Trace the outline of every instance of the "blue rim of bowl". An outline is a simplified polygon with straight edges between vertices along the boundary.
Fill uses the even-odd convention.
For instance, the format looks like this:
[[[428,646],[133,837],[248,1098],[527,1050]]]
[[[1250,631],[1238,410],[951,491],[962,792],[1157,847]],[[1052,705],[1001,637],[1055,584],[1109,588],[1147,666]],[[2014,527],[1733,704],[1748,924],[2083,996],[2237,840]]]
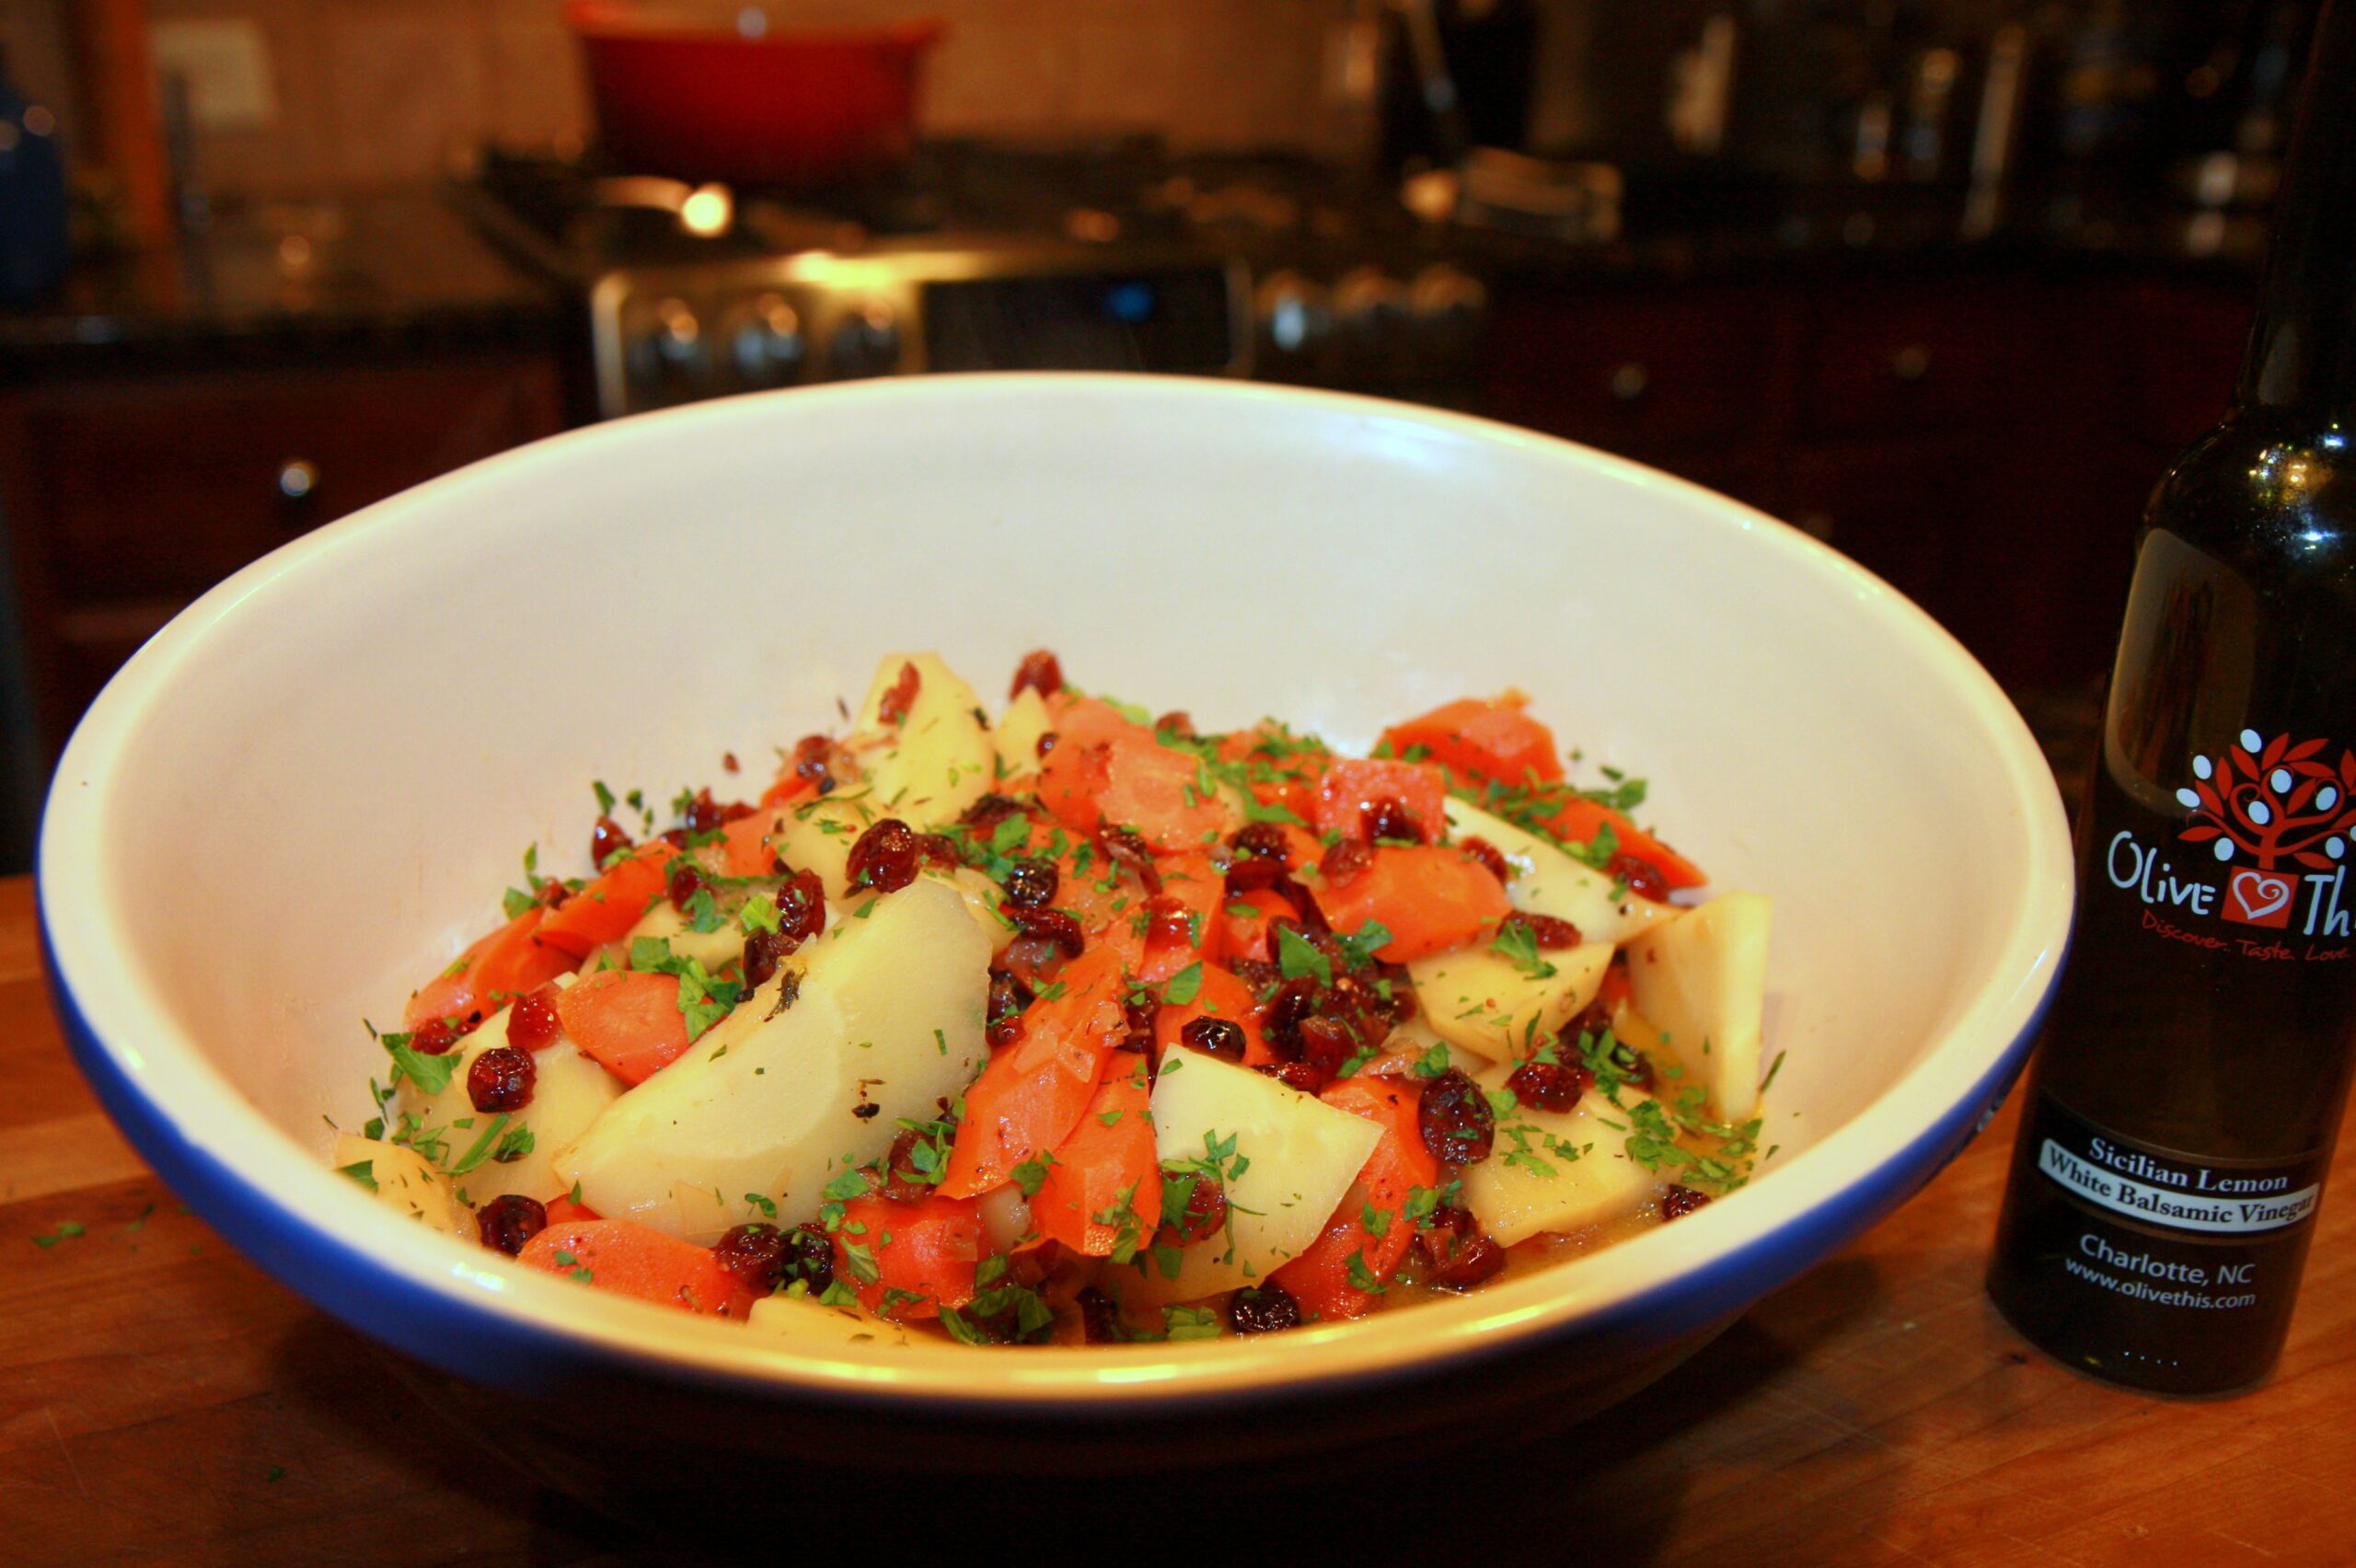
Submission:
[[[1003,1393],[957,1394],[778,1382],[754,1374],[687,1366],[569,1337],[562,1326],[508,1320],[410,1279],[365,1250],[313,1226],[183,1134],[164,1109],[142,1093],[98,1036],[62,975],[37,888],[40,943],[52,1001],[71,1053],[113,1122],[167,1184],[251,1261],[333,1318],[414,1359],[450,1373],[523,1394],[552,1391],[604,1369],[724,1390],[745,1400],[867,1411],[888,1405],[911,1416],[972,1414],[1114,1426],[1174,1412],[1245,1410],[1346,1391],[1374,1391],[1535,1352],[1553,1340],[1602,1332],[1660,1344],[1732,1319],[1852,1241],[1916,1194],[1992,1120],[2018,1078],[2068,965],[2066,935],[2044,990],[2021,1029],[1973,1086],[1910,1142],[1833,1194],[1689,1272],[1561,1323],[1472,1339],[1405,1363],[1205,1391],[1173,1385],[1082,1403],[1035,1401]]]

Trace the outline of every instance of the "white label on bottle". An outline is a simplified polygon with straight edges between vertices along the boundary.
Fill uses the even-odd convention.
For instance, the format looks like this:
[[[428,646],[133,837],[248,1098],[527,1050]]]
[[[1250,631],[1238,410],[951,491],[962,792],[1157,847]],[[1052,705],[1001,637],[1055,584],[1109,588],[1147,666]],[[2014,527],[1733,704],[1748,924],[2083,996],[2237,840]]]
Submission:
[[[2171,1228],[2217,1233],[2253,1233],[2282,1228],[2298,1223],[2315,1213],[2321,1187],[2316,1183],[2293,1192],[2218,1195],[2157,1186],[2084,1160],[2050,1137],[2042,1142],[2038,1162],[2041,1171],[2087,1200],[2119,1213]]]

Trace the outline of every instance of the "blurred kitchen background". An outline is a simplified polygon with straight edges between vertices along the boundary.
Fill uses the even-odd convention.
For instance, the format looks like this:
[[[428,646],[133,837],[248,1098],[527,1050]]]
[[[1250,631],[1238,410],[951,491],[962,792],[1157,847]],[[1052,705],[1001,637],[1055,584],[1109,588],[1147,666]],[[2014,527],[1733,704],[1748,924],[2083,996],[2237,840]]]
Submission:
[[[1110,367],[1256,376],[1463,408],[1627,454],[1749,500],[1852,554],[1929,607],[2038,716],[2083,710],[2108,654],[2140,503],[2172,454],[2219,413],[2235,375],[2309,0],[827,0],[753,7],[560,6],[557,0],[0,0],[0,509],[7,591],[0,605],[0,860],[23,866],[49,767],[81,709],[143,639],[213,582],[296,534],[462,463],[592,420],[750,388],[964,368]]]

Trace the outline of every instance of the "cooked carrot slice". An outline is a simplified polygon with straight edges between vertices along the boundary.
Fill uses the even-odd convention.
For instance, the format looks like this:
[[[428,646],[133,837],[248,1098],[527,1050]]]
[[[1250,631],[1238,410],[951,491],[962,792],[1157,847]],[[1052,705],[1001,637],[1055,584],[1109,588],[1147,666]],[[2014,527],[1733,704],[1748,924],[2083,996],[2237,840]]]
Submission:
[[[1343,759],[1334,763],[1319,784],[1313,825],[1319,832],[1361,840],[1369,838],[1369,810],[1386,801],[1403,808],[1414,819],[1423,842],[1436,841],[1445,831],[1446,778],[1438,767],[1429,764],[1386,760]]]
[[[940,1192],[949,1197],[973,1197],[1011,1179],[1015,1168],[1053,1148],[1076,1126],[1101,1081],[1107,1060],[1127,1029],[1123,1004],[1125,977],[1119,955],[1109,947],[1092,945],[1069,963],[1022,1015],[1022,1033],[1014,1043],[998,1051],[964,1094],[964,1113]]]
[[[1561,779],[1565,771],[1550,730],[1525,713],[1526,698],[1511,696],[1491,699],[1463,698],[1386,730],[1383,739],[1403,757],[1410,746],[1422,746],[1431,760],[1474,780],[1521,784],[1534,778],[1542,783]]]
[[[469,946],[455,963],[412,996],[404,1009],[405,1021],[411,1027],[428,1019],[464,1018],[492,1013],[511,997],[527,993],[575,966],[578,958],[543,942],[548,910],[536,905]]]
[[[1045,1237],[1089,1256],[1106,1256],[1124,1250],[1131,1256],[1143,1250],[1161,1217],[1160,1172],[1143,1057],[1128,1056],[1114,1064],[1074,1128],[1057,1146],[1031,1208],[1034,1227]]]
[[[1415,1088],[1393,1078],[1363,1077],[1334,1080],[1320,1095],[1325,1102],[1379,1124],[1383,1135],[1322,1234],[1301,1255],[1277,1267],[1274,1275],[1309,1314],[1330,1320],[1359,1317],[1371,1306],[1375,1289],[1394,1274],[1412,1239],[1415,1226],[1403,1210],[1413,1189],[1438,1187],[1440,1168],[1423,1144],[1418,1117],[1419,1095]]]
[[[899,1320],[937,1318],[941,1308],[962,1308],[976,1295],[976,1269],[987,1251],[987,1233],[976,1205],[971,1200],[936,1194],[915,1205],[899,1204],[873,1195],[849,1201],[835,1233],[837,1277],[849,1283],[868,1310]]]
[[[1265,1040],[1254,995],[1240,977],[1226,968],[1206,963],[1199,988],[1192,1000],[1182,1004],[1166,1002],[1157,1010],[1154,1026],[1158,1050],[1166,1051],[1183,1043],[1184,1026],[1199,1018],[1215,1018],[1235,1022],[1244,1030],[1246,1043],[1245,1066],[1257,1066],[1278,1059]]]
[[[1376,953],[1384,961],[1396,963],[1439,952],[1476,939],[1510,912],[1510,905],[1498,881],[1477,861],[1453,847],[1380,847],[1372,851],[1372,862],[1347,878],[1319,878],[1311,891],[1331,928],[1346,934],[1357,933],[1370,922],[1380,922],[1391,938]]]
[[[640,1084],[683,1054],[690,1043],[685,1020],[678,1005],[678,977],[668,974],[607,970],[590,974],[558,994],[557,1009],[566,1033],[587,1054],[631,1085]]]
[[[549,1224],[525,1243],[517,1261],[609,1291],[702,1314],[742,1319],[750,1313],[754,1294],[720,1262],[714,1251],[635,1222],[618,1219],[589,1219]]]
[[[539,933],[542,942],[578,960],[586,957],[593,950],[625,935],[665,889],[669,861],[678,852],[673,846],[659,839],[636,847],[549,914]]]

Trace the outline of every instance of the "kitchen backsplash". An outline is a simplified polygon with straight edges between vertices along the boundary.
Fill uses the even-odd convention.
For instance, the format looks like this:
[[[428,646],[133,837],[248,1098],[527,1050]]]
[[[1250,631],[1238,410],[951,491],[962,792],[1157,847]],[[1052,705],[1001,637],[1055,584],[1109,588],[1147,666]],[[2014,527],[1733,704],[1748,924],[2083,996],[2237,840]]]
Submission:
[[[578,63],[554,0],[150,0],[149,16],[166,47],[246,49],[258,36],[267,70],[248,79],[227,122],[202,130],[196,146],[202,179],[214,192],[278,192],[406,180],[435,174],[453,152],[489,139],[544,145],[583,137],[589,118]],[[778,16],[877,20],[928,14],[946,17],[950,29],[930,64],[923,104],[924,127],[932,133],[1053,134],[1114,130],[1157,131],[1186,147],[1317,142],[1330,24],[1347,13],[1348,0],[824,0],[768,7]],[[67,0],[0,0],[0,29],[20,83],[59,110],[70,140],[75,111],[62,35]]]

